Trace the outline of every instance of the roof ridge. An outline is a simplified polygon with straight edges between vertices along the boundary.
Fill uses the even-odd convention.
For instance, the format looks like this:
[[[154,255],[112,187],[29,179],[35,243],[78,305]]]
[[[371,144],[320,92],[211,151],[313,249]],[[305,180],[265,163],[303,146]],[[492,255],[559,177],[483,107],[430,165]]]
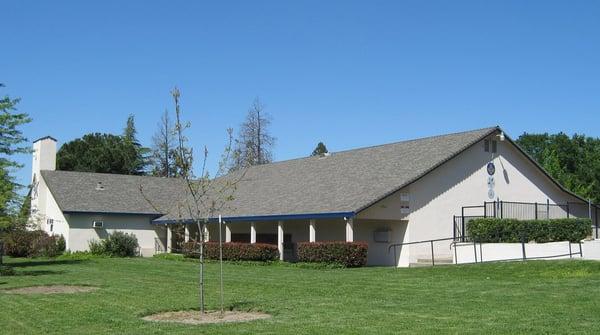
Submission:
[[[415,141],[438,138],[441,137],[456,135],[482,131],[487,130],[492,131],[490,130],[500,129],[500,126],[496,125],[498,126],[486,127],[465,131],[455,132],[451,133],[434,135],[421,137],[413,139],[403,140],[381,144],[374,145],[355,148],[342,150],[341,151],[331,152],[331,155],[334,156],[338,154],[343,153],[368,149],[403,143],[407,143]],[[248,168],[257,168],[265,166],[270,166],[278,164],[283,163],[300,160],[317,159],[320,157],[312,156],[305,157],[299,157],[257,165],[251,166]]]
[[[113,173],[97,172],[81,171],[59,170],[41,170],[41,172],[54,172],[74,174],[98,175],[113,176],[133,177],[137,177],[145,179],[150,179],[173,180],[183,180],[182,178],[176,177],[166,177],[147,175],[137,175],[123,174]]]

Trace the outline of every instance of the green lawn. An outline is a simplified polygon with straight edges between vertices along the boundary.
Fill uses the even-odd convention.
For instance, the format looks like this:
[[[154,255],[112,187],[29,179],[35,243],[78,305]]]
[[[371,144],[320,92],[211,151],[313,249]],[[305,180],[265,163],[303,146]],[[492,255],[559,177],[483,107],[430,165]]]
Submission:
[[[157,259],[96,259],[84,261],[60,261],[8,259],[18,272],[16,276],[0,278],[0,289],[47,284],[78,284],[98,286],[100,290],[90,293],[51,295],[11,295],[0,292],[0,334],[124,334],[187,334],[194,333],[217,334],[316,334],[451,333],[597,333],[600,328],[600,262],[582,261],[538,261],[408,269],[376,268],[346,269],[309,269],[278,265],[269,266],[225,264],[226,305],[239,310],[263,311],[273,315],[272,319],[247,323],[194,326],[145,322],[139,317],[158,311],[189,309],[197,307],[197,284],[198,268],[196,263]],[[215,309],[218,299],[217,264],[208,264],[208,306]]]

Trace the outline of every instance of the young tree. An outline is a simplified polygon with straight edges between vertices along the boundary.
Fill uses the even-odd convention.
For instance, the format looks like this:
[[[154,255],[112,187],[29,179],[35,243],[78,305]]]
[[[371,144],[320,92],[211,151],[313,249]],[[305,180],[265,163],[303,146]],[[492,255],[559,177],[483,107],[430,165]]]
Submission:
[[[230,165],[230,171],[238,170],[238,169],[255,165],[270,163],[273,159],[272,150],[275,143],[275,138],[270,135],[269,127],[271,123],[271,118],[264,110],[264,106],[257,97],[253,102],[247,114],[246,119],[241,125],[235,144],[235,148],[232,157],[232,161]]]
[[[181,111],[179,102],[180,96],[180,91],[176,86],[171,92],[175,105],[175,116],[176,116],[174,128],[174,132],[176,140],[176,149],[174,152],[174,173],[173,171],[175,177],[189,178],[193,177],[192,173],[193,159],[193,152],[192,148],[188,146],[188,139],[184,131],[190,127],[190,123],[181,121]]]
[[[156,131],[152,138],[153,145],[152,148],[152,173],[154,176],[167,177],[172,177],[176,176],[176,168],[174,164],[176,149],[176,144],[175,140],[174,127],[166,109],[163,115],[162,115]]]
[[[21,99],[13,99],[8,96],[4,96],[0,101],[0,221],[0,225],[7,225],[10,220],[6,217],[13,216],[18,209],[21,198],[16,191],[23,186],[17,184],[11,172],[23,166],[10,158],[15,154],[30,153],[30,148],[23,144],[27,142],[27,138],[23,134],[21,127],[25,124],[31,122],[31,118],[25,113],[18,113],[16,106]],[[5,87],[1,83],[0,87]]]
[[[329,152],[328,151],[324,143],[323,142],[319,142],[316,147],[313,151],[311,155],[312,156],[320,156],[324,155]]]
[[[205,313],[205,290],[204,247],[206,239],[206,225],[223,210],[227,208],[233,197],[237,184],[243,176],[243,171],[237,172],[237,176],[227,176],[230,178],[222,178],[226,173],[226,166],[230,156],[232,139],[232,130],[228,128],[228,143],[222,155],[215,175],[211,177],[206,167],[206,163],[208,156],[208,151],[205,146],[200,174],[196,176],[192,170],[193,156],[193,150],[187,146],[187,139],[183,132],[190,127],[190,123],[182,121],[182,114],[180,106],[180,91],[176,88],[171,91],[175,106],[175,148],[180,177],[184,180],[187,191],[187,198],[180,203],[175,214],[181,224],[191,223],[195,225],[199,233],[198,239],[191,238],[192,243],[197,246],[200,263],[199,268],[199,305],[201,313]],[[221,302],[223,302],[223,294],[221,281]],[[223,303],[220,309],[223,313]],[[143,187],[139,189],[143,193]],[[157,206],[151,203],[153,207]]]

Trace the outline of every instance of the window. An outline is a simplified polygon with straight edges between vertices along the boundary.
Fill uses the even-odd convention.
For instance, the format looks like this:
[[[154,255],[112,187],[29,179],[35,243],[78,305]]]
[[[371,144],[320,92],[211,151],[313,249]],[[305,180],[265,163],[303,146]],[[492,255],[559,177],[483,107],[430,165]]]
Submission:
[[[492,153],[496,153],[497,151],[497,141],[495,140],[490,140],[486,139],[485,141],[484,139],[484,151],[486,152],[490,152],[490,148]],[[490,147],[491,145],[491,149]]]

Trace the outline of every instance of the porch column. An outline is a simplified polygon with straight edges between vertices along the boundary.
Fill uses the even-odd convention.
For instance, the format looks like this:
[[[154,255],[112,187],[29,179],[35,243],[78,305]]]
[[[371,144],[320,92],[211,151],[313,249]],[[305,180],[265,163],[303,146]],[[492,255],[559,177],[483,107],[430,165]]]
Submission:
[[[231,241],[231,230],[229,224],[225,224],[225,243],[230,243]]]
[[[188,224],[184,224],[184,242],[189,242],[190,234],[189,226]]]
[[[277,243],[279,254],[279,259],[283,261],[284,248],[283,245],[284,236],[283,225],[283,221],[278,221],[277,232],[278,230],[277,239]]]
[[[166,225],[167,233],[166,249],[165,252],[171,252],[172,250],[172,231],[170,225]]]
[[[309,222],[309,242],[316,242],[316,223],[314,219],[311,219]]]
[[[250,243],[254,244],[255,242],[256,244],[256,231],[255,222],[251,222],[250,225]]]
[[[354,240],[353,218],[350,218],[346,219],[346,242],[353,242]]]
[[[203,226],[203,230],[204,242],[208,242],[210,241],[210,237],[209,233],[208,224],[204,224]]]

